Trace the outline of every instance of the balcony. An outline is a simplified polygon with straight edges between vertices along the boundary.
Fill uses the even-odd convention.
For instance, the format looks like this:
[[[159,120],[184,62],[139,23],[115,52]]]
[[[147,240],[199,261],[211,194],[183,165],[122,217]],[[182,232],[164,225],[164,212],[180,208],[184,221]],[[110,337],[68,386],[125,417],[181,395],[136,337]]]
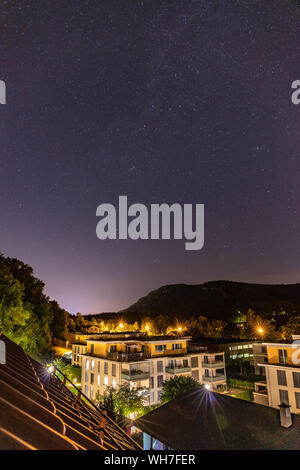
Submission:
[[[167,366],[165,370],[166,370],[167,373],[176,375],[177,374],[188,372],[192,371],[191,370],[191,367],[187,366]]]
[[[220,381],[224,381],[226,380],[226,376],[223,374],[218,374],[214,376],[202,376],[202,380],[205,382],[209,382],[212,383]]]
[[[139,352],[129,353],[118,351],[114,352],[107,352],[107,359],[122,362],[133,362],[142,361],[150,357],[150,354],[145,352]]]
[[[224,368],[225,366],[225,365],[224,361],[220,361],[204,362],[202,360],[202,367],[205,368],[209,369],[220,368]]]
[[[150,372],[139,370],[122,370],[121,373],[122,379],[129,381],[137,381],[145,379],[149,379],[150,375]]]

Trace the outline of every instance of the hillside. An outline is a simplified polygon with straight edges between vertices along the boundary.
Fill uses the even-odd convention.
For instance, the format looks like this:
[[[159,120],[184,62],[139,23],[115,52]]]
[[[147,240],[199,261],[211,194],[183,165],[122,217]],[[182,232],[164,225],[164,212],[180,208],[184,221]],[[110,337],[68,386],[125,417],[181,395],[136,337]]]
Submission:
[[[188,318],[192,316],[204,315],[210,318],[229,320],[235,317],[238,310],[245,313],[250,308],[256,312],[263,315],[284,310],[290,313],[296,313],[300,314],[300,284],[284,285],[273,285],[255,284],[227,281],[215,281],[197,285],[187,285],[183,284],[171,285],[167,285],[151,292],[126,309],[121,312],[129,319],[134,320],[147,315],[151,316],[155,316],[162,313],[166,315],[175,316],[179,319]]]

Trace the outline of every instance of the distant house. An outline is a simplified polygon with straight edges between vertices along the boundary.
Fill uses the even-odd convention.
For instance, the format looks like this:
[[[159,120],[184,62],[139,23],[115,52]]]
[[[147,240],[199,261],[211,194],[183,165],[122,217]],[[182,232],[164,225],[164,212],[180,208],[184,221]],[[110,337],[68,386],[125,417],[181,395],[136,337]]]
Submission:
[[[256,450],[262,449],[273,450],[277,449],[300,450],[300,416],[291,414],[288,406],[283,404],[278,410],[199,388],[195,388],[190,391],[156,409],[135,421],[131,432],[143,432],[143,446],[146,451],[151,449],[160,450],[167,449],[180,450]]]

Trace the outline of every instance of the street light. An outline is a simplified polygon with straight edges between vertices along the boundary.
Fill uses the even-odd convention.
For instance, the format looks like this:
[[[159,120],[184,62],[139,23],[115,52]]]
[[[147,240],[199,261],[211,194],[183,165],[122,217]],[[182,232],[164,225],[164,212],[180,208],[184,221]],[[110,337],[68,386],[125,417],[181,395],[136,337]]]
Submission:
[[[210,384],[205,384],[204,386],[206,390],[210,390],[211,387]]]

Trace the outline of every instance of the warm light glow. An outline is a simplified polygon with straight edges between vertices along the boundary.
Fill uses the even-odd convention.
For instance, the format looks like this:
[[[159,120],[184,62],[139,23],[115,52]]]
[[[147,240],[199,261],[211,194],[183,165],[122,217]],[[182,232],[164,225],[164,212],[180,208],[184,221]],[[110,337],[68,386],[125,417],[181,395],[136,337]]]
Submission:
[[[123,323],[120,323],[119,326],[119,328],[123,328],[124,324],[123,326]]]
[[[149,325],[146,325],[145,329],[148,331],[149,329]]]
[[[50,375],[54,370],[54,367],[51,365],[47,367],[47,369]]]
[[[263,334],[264,330],[260,327],[258,329],[258,333]]]
[[[182,327],[178,327],[178,332],[181,332],[182,331]]]
[[[208,384],[206,384],[204,385],[205,389],[210,390],[210,385]]]

